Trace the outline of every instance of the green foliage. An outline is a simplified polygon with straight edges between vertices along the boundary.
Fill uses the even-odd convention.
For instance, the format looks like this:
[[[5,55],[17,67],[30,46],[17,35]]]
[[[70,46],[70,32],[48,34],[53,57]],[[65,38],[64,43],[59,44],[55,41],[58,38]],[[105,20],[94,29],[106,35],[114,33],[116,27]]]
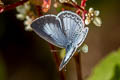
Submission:
[[[65,55],[66,51],[64,48],[62,49],[61,49],[60,53],[60,57],[63,59]]]
[[[120,80],[120,65],[116,65],[115,68],[114,75],[111,80]]]
[[[120,80],[120,48],[118,51],[110,53],[110,55],[109,55],[104,59],[99,63],[101,64],[98,64],[95,68],[93,74],[87,79],[90,80]]]

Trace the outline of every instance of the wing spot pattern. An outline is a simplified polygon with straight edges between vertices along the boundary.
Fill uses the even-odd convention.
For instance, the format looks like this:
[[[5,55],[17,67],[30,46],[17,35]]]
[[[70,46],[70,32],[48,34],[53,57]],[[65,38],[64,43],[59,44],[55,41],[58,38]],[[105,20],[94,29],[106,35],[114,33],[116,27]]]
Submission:
[[[82,29],[83,28],[78,26],[83,26],[82,23],[81,19],[80,19],[75,15],[67,13],[61,14],[64,15],[60,17],[64,20],[63,21],[62,20],[63,24],[65,27],[64,26],[65,33],[70,41],[71,40],[73,40],[75,34],[78,34],[81,32]],[[69,31],[70,29],[71,27],[71,31]],[[74,34],[73,36],[73,32]],[[70,23],[67,23],[68,22]],[[79,27],[76,27],[77,26]],[[75,32],[77,33],[75,33],[74,32]],[[71,38],[72,38],[73,39],[71,39]]]

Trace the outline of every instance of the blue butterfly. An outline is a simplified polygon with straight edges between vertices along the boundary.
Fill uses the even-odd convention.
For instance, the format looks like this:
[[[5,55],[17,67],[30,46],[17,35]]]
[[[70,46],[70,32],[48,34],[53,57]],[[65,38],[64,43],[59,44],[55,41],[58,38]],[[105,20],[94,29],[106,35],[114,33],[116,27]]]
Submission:
[[[84,27],[84,25],[83,21],[80,16],[73,12],[69,11],[64,11],[60,12],[57,16],[55,15],[45,15],[38,18],[33,21],[31,25],[32,28],[39,36],[47,41],[52,44],[56,46],[61,48],[65,48],[66,50],[66,54],[60,65],[59,70],[62,70],[64,67],[69,61],[76,51],[78,47],[82,44],[86,37],[89,29],[87,28],[89,27]]]

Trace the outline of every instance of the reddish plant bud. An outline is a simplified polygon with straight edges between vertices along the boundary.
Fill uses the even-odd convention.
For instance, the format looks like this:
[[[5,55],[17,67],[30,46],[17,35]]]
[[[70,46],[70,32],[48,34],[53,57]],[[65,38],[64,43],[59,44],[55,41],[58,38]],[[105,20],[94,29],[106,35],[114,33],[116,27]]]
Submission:
[[[66,9],[62,8],[62,12],[63,11]]]
[[[80,10],[79,8],[76,12],[79,16],[80,13]]]
[[[51,4],[51,0],[43,0],[42,9],[43,12],[48,12],[48,11],[50,8]]]
[[[1,5],[0,7],[0,12],[1,14],[4,10],[4,9]]]

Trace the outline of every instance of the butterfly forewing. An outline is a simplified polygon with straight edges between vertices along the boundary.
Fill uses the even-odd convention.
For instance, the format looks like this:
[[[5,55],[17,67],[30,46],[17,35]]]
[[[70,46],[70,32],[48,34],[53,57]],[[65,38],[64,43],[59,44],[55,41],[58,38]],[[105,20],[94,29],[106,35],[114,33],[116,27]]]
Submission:
[[[33,21],[33,24],[32,22],[31,26],[33,29],[38,35],[52,44],[62,48],[63,46],[64,48],[67,42],[66,37],[65,37],[63,32],[62,31],[60,25],[61,27],[61,24],[59,18],[58,18],[54,15],[47,15],[43,16]]]

